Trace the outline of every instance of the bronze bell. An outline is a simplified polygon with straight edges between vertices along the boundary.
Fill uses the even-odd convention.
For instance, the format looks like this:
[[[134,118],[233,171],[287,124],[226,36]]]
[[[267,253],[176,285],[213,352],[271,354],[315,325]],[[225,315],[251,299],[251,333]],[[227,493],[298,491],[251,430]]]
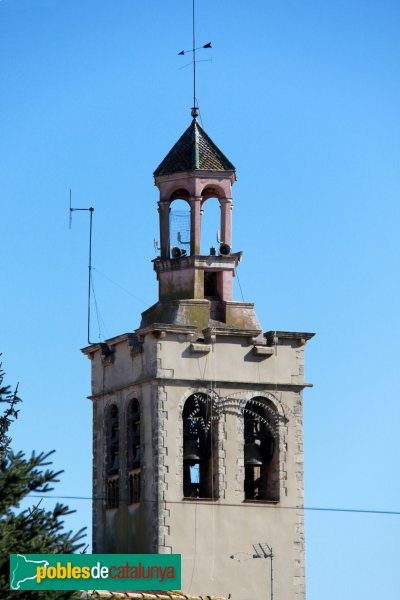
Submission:
[[[263,463],[261,459],[260,446],[254,442],[246,443],[244,449],[244,462],[245,466],[250,467],[261,466]]]
[[[184,441],[184,445],[183,460],[192,461],[198,462],[200,459],[199,451],[197,442],[194,440],[189,439]]]

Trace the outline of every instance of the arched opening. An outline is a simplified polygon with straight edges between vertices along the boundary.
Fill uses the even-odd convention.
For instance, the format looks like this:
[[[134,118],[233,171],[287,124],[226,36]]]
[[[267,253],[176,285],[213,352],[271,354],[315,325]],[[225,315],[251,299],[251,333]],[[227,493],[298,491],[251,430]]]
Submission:
[[[128,503],[131,504],[140,502],[141,483],[141,414],[139,401],[133,398],[128,405],[127,418],[127,450],[128,494]]]
[[[202,214],[201,221],[201,254],[207,256],[214,253],[218,254],[219,248],[219,244],[218,239],[220,239],[221,233],[221,210],[220,203],[218,198],[209,196],[202,202],[201,213]]]
[[[182,199],[182,195],[187,194],[184,190],[180,190],[172,195],[174,196],[180,192],[182,193],[172,200],[170,206],[169,222],[170,244],[170,252],[172,258],[176,258],[185,254],[190,254],[190,243],[191,237],[190,233],[191,229],[190,204],[184,199]]]
[[[245,500],[274,501],[279,501],[279,456],[278,415],[271,402],[261,397],[255,397],[246,403],[244,411],[244,456],[245,478],[244,484]]]
[[[117,508],[119,503],[119,442],[120,438],[119,419],[119,411],[117,406],[114,404],[108,409],[107,422],[107,459],[106,463],[107,467],[107,481],[106,500],[107,508]]]
[[[217,424],[212,400],[208,395],[197,393],[189,397],[185,403],[182,416],[183,420],[183,494],[185,498],[218,498],[217,486],[218,482],[217,439]]]

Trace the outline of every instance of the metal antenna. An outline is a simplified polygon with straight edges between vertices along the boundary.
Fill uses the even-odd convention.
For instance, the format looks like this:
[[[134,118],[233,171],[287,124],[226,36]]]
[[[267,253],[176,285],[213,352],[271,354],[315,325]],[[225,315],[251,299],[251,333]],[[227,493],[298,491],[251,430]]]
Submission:
[[[196,95],[196,51],[202,49],[212,49],[211,41],[207,43],[202,46],[196,47],[195,24],[195,0],[192,0],[192,49],[188,50],[183,50],[178,53],[178,55],[184,55],[189,53],[193,53],[193,62],[192,60],[193,68],[193,106],[191,110],[191,115],[195,118],[199,115],[199,111],[198,106]]]
[[[274,600],[273,575],[273,559],[275,556],[271,547],[265,542],[253,544],[254,554],[243,552],[239,552],[235,554],[230,556],[231,559],[236,560],[240,562],[244,560],[263,558],[265,559],[269,558],[271,559],[270,568],[270,580],[271,584],[270,593],[270,600]]]
[[[90,218],[89,223],[89,246],[88,269],[88,292],[87,315],[87,337],[89,345],[94,343],[90,341],[90,325],[91,303],[92,270],[92,224],[94,208],[93,207],[85,208],[75,208],[71,207],[72,193],[70,188],[69,218],[69,227],[71,230],[72,222],[72,213],[75,211],[89,211]]]

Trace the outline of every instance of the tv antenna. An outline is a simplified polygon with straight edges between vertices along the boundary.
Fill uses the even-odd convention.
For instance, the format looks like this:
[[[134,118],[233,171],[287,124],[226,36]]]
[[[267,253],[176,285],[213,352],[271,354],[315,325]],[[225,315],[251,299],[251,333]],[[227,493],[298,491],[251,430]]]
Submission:
[[[265,542],[253,544],[254,553],[242,552],[238,552],[235,554],[230,556],[231,559],[241,562],[245,560],[256,559],[262,558],[266,559],[270,558],[271,561],[270,566],[270,579],[271,583],[270,594],[270,600],[274,600],[273,577],[273,559],[275,556],[271,547]]]
[[[90,324],[91,302],[92,273],[92,239],[93,217],[94,207],[82,208],[72,207],[72,192],[70,188],[69,199],[69,229],[71,229],[72,223],[72,213],[75,211],[85,211],[89,212],[90,219],[89,220],[89,245],[88,268],[88,291],[87,314],[87,339],[89,345],[94,343],[90,341]]]
[[[201,46],[196,47],[195,22],[195,0],[192,0],[192,49],[186,50],[182,50],[177,54],[182,56],[187,54],[192,53],[193,57],[192,63],[193,65],[193,106],[191,110],[191,115],[195,118],[199,115],[199,111],[196,94],[196,63],[199,62],[196,58],[196,51],[203,49],[212,49],[211,41]]]

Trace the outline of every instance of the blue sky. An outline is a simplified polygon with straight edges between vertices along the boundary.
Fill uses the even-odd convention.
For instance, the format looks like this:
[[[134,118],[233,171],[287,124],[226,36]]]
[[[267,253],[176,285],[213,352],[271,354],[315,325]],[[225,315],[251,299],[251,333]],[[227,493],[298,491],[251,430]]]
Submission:
[[[318,332],[306,351],[306,379],[316,386],[305,393],[306,506],[400,510],[398,423],[400,419],[398,364],[399,316],[400,78],[400,3],[386,0],[255,1],[198,0],[198,42],[214,44],[198,68],[198,96],[204,128],[237,168],[238,180],[234,187],[234,250],[245,251],[238,273],[245,301],[254,301],[263,328]],[[94,206],[93,264],[96,297],[102,321],[100,336],[110,337],[138,327],[141,311],[155,302],[157,289],[151,263],[158,229],[153,171],[190,122],[191,71],[177,51],[191,47],[191,0],[138,2],[134,0],[1,0],[0,5],[0,72],[1,346],[8,383],[19,383],[24,405],[13,431],[15,448],[56,450],[55,467],[66,469],[55,494],[91,496],[91,435],[90,364],[78,350],[86,344],[87,213],[74,213],[72,230],[68,229],[68,194],[71,187],[75,206]],[[349,600],[353,597],[399,599],[400,516],[307,512],[307,579],[309,600]],[[77,511],[68,526],[90,525],[90,501],[68,501]],[[92,338],[100,339],[95,313]]]

